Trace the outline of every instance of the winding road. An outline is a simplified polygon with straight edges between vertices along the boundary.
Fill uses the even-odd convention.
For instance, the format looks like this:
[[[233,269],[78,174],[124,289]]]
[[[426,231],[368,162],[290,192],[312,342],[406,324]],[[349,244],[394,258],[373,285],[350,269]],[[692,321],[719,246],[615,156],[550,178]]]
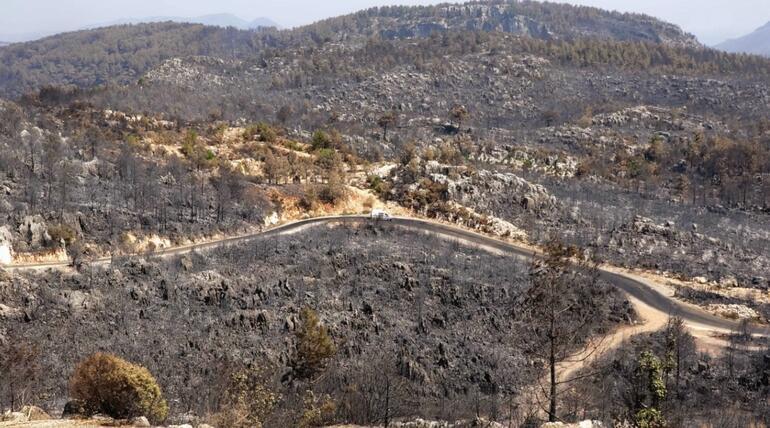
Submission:
[[[711,333],[725,333],[736,330],[738,326],[737,322],[713,315],[694,305],[678,301],[667,295],[653,284],[639,278],[607,268],[601,268],[600,277],[626,293],[634,304],[644,306],[666,316],[673,315],[681,317],[690,328]],[[457,227],[421,219],[402,217],[393,217],[388,224],[434,235],[444,239],[457,240],[486,249],[529,259],[536,255],[531,249]],[[312,218],[288,223],[260,232],[155,251],[153,255],[161,257],[180,255],[194,251],[204,251],[227,245],[299,232],[310,227],[343,223],[362,223],[374,221],[367,216],[332,216]],[[7,271],[34,270],[69,267],[67,262],[48,263],[2,266]],[[751,325],[751,334],[770,337],[770,328],[758,325]],[[111,263],[111,258],[106,257],[91,261],[92,264],[105,265]]]

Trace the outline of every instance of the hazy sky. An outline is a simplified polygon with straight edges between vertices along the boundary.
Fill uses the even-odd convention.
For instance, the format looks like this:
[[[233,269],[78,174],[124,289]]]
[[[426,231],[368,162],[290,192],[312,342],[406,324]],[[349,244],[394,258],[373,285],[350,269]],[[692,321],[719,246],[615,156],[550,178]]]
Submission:
[[[245,19],[267,16],[285,27],[290,27],[310,23],[316,20],[378,5],[395,4],[433,4],[439,1],[425,0],[278,0],[274,1],[258,0],[93,0],[0,0],[0,37],[18,34],[46,33],[77,29],[93,24],[113,21],[118,19],[154,16],[195,16],[214,13],[231,13]],[[556,1],[591,5],[608,9],[643,12],[680,25],[686,30],[695,34],[705,43],[712,44],[753,31],[770,20],[770,0],[554,0]]]

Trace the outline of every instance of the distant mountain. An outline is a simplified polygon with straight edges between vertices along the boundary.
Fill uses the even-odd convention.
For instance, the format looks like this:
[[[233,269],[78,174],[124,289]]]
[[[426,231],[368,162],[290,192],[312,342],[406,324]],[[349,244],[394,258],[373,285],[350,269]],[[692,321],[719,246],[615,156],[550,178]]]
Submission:
[[[168,22],[202,24],[207,26],[226,27],[233,27],[240,30],[252,30],[271,27],[280,28],[277,23],[268,18],[262,17],[249,21],[243,19],[231,14],[214,14],[195,17],[155,16],[156,17],[134,18],[129,18],[93,24],[83,27],[75,29],[61,29],[57,30],[25,33],[4,33],[0,32],[0,47],[14,43],[20,43],[40,40],[44,38],[73,31],[86,30],[91,30],[99,28],[133,24]]]
[[[770,56],[770,21],[766,25],[745,36],[735,39],[729,40],[715,47],[728,52],[737,53],[746,53]]]
[[[243,19],[231,14],[223,13],[192,17],[158,16],[152,17],[124,19],[92,25],[82,29],[91,29],[119,25],[149,23],[166,22],[188,23],[201,24],[209,26],[226,27],[231,27],[243,30],[250,30],[262,28],[279,27],[277,23],[268,18],[262,17],[249,21]]]

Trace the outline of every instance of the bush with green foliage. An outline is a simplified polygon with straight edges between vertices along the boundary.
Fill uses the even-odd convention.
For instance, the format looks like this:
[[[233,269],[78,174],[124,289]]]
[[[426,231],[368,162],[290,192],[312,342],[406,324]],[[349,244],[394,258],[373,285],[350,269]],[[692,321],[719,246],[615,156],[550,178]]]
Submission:
[[[336,354],[336,347],[326,328],[320,321],[318,314],[312,308],[304,307],[300,313],[300,325],[295,334],[296,340],[296,352],[292,367],[295,375],[301,379],[307,379],[311,378],[325,367],[325,362]]]
[[[323,396],[317,396],[311,391],[307,391],[304,401],[304,408],[298,420],[295,424],[298,428],[304,428],[328,426],[333,424],[335,415],[337,410],[337,405],[333,399],[328,394]]]
[[[126,419],[145,415],[151,422],[160,423],[168,417],[168,405],[156,380],[146,368],[132,364],[112,354],[96,353],[80,363],[70,378],[69,391],[72,398],[83,401],[88,412],[93,414],[102,413],[115,418]]]
[[[258,123],[250,126],[244,131],[244,138],[251,140],[257,138],[258,141],[271,143],[276,141],[278,134],[274,128],[268,124],[263,122]]]
[[[77,239],[77,235],[75,231],[69,226],[65,224],[59,224],[48,227],[48,231],[54,245],[59,245],[63,240],[66,245],[71,245]]]
[[[370,189],[371,189],[378,194],[382,194],[386,184],[380,176],[372,174],[367,177],[367,183]]]
[[[344,200],[347,195],[347,192],[345,187],[341,182],[334,180],[320,187],[320,188],[317,194],[319,200],[324,203],[334,205]]]
[[[262,369],[245,369],[235,370],[227,374],[227,384],[222,392],[222,399],[219,412],[210,417],[211,422],[216,426],[221,427],[244,428],[259,428],[272,411],[281,397],[270,389],[267,377]]]
[[[316,130],[313,135],[311,143],[313,150],[327,149],[331,147],[332,143],[330,135],[324,131],[320,130]]]
[[[661,428],[665,426],[665,420],[661,411],[660,406],[666,396],[667,392],[666,384],[664,378],[664,363],[650,351],[645,351],[639,356],[638,365],[635,375],[639,386],[639,390],[643,391],[639,396],[636,402],[638,410],[635,416],[637,426],[641,428]]]

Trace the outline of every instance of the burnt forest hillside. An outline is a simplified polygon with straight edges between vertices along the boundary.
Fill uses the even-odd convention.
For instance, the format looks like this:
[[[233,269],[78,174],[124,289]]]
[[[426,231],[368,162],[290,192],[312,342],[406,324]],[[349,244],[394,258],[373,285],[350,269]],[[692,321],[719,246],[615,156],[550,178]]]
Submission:
[[[606,426],[747,426],[767,420],[768,366],[766,325],[770,320],[770,76],[770,58],[712,50],[676,26],[649,16],[552,3],[495,0],[419,7],[379,7],[293,29],[242,30],[172,22],[114,26],[57,35],[33,42],[0,46],[0,267],[0,408],[12,416],[32,403],[56,417],[66,409],[86,418],[105,411],[79,402],[77,364],[98,352],[110,353],[148,369],[163,394],[144,414],[156,425],[301,427],[342,425],[424,427],[414,420],[448,421],[446,426],[540,426],[546,419],[603,421]],[[357,214],[367,216],[374,209],[476,232],[496,241],[463,241],[413,227],[361,218],[267,233],[280,225],[307,218]],[[642,276],[666,302],[655,320],[599,269]],[[548,370],[608,336],[613,346],[573,366],[577,382],[558,383],[558,394],[548,393]],[[733,329],[693,330],[669,308],[684,306]],[[502,241],[543,254],[535,261],[478,243]],[[634,326],[643,333],[611,341]],[[111,410],[118,421],[141,415]],[[544,399],[559,395],[557,412]]]

